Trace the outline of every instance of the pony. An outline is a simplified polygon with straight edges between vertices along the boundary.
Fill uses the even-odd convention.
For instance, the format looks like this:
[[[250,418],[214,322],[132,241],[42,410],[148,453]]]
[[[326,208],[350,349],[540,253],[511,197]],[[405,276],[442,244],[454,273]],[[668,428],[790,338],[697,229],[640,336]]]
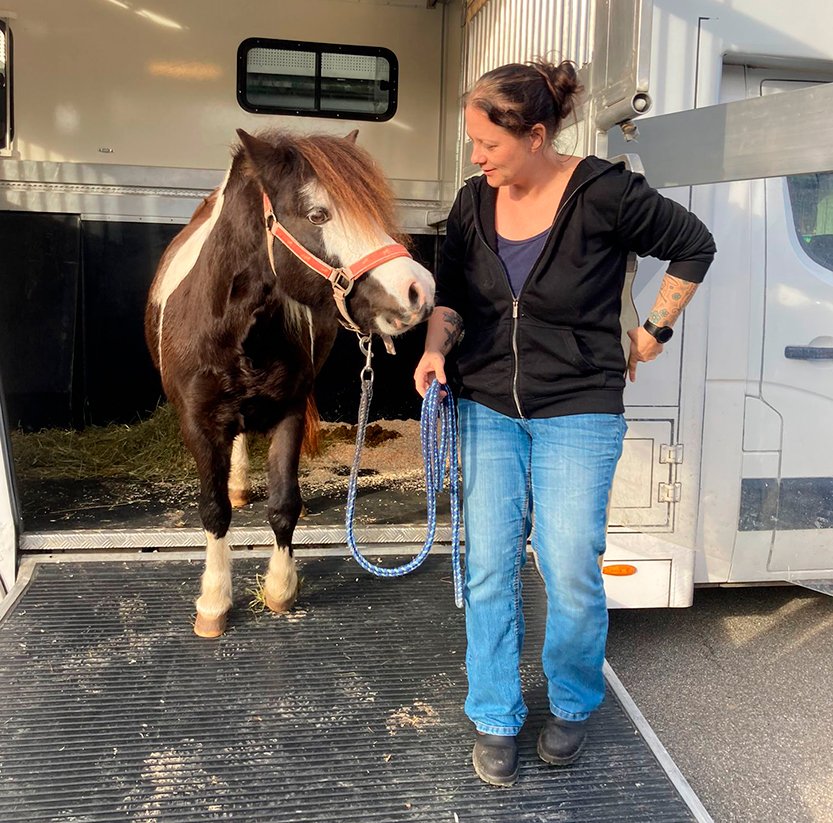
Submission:
[[[172,241],[163,254],[151,286],[145,314],[145,337],[167,397],[177,410],[182,436],[197,465],[200,483],[199,513],[206,536],[206,558],[194,630],[202,638],[222,635],[232,600],[231,556],[227,535],[233,508],[248,503],[246,433],[259,432],[268,435],[268,518],[275,539],[265,579],[264,599],[274,613],[292,608],[299,588],[291,540],[302,506],[297,472],[302,445],[315,452],[319,421],[312,394],[314,380],[334,344],[339,321],[363,335],[395,336],[424,321],[433,309],[434,280],[398,243],[395,200],[386,178],[368,153],[356,145],[356,130],[346,137],[323,135],[300,136],[277,132],[255,136],[238,129],[239,141],[222,184],[199,205],[188,224]]]

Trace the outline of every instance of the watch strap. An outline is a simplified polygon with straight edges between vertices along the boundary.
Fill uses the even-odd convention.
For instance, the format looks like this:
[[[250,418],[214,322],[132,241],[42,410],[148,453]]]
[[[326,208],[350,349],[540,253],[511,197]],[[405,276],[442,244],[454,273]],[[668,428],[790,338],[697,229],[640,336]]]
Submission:
[[[661,343],[667,342],[673,336],[673,329],[669,326],[659,326],[653,323],[649,320],[646,320],[642,327],[647,331]]]

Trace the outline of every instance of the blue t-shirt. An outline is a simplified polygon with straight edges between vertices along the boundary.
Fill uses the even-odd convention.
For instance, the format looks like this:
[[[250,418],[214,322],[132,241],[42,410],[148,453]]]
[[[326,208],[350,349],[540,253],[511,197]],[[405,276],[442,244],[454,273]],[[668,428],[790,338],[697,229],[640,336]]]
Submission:
[[[497,253],[505,267],[513,294],[517,297],[522,287],[544,247],[550,229],[548,228],[541,233],[533,237],[520,240],[508,240],[497,234]]]

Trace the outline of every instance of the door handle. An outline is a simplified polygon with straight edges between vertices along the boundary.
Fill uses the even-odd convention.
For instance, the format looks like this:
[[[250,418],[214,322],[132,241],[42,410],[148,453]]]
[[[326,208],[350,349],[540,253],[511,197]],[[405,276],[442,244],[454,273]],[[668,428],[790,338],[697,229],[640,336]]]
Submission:
[[[785,349],[785,356],[787,359],[806,360],[822,360],[829,359],[833,360],[833,347],[805,346],[787,346]]]

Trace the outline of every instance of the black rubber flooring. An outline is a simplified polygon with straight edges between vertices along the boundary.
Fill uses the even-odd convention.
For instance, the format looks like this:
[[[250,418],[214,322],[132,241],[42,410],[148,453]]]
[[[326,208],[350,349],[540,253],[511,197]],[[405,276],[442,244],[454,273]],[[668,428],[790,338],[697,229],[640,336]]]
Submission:
[[[196,638],[190,628],[202,565],[185,561],[40,565],[26,592],[0,626],[0,820],[92,823],[121,821],[319,823],[326,821],[397,821],[444,822],[675,823],[694,819],[611,693],[594,717],[588,749],[574,766],[558,769],[538,762],[534,737],[547,708],[540,662],[544,597],[539,578],[528,567],[525,586],[528,640],[522,672],[531,714],[521,737],[522,777],[513,789],[488,788],[475,777],[469,763],[473,732],[461,709],[465,693],[463,614],[454,608],[449,557],[435,556],[407,579],[374,579],[339,557],[303,561],[303,590],[296,608],[288,617],[259,613],[247,606],[263,561],[245,560],[236,564],[236,605],[226,635],[215,641]]]
[[[26,480],[19,483],[24,524],[27,531],[46,532],[73,529],[89,529],[202,528],[198,511],[199,487],[197,482],[176,484],[109,478],[74,480]],[[401,488],[389,482],[359,490],[356,517],[357,524],[424,525],[426,516],[425,486]],[[305,510],[298,524],[305,527],[344,526],[347,479],[346,475],[326,490],[304,496]],[[255,489],[249,505],[233,511],[232,527],[268,527],[266,490]],[[443,525],[450,524],[449,496],[445,493],[438,496],[438,522]]]

